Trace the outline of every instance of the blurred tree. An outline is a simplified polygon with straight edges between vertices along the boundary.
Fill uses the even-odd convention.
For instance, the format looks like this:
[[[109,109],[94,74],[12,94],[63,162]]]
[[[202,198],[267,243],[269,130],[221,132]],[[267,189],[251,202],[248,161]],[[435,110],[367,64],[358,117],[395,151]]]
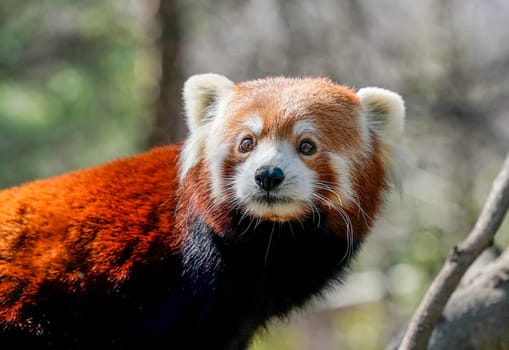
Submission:
[[[157,15],[157,20],[160,27],[160,35],[157,41],[160,58],[160,71],[159,92],[155,108],[155,112],[154,121],[149,136],[148,142],[150,146],[163,145],[180,141],[185,133],[186,128],[181,113],[181,91],[183,83],[183,77],[181,57],[182,36],[181,31],[181,17],[180,13],[182,10],[177,0],[160,0]]]
[[[142,111],[144,82],[135,77],[135,67],[142,70],[152,62],[140,60],[139,48],[147,45],[148,39],[140,28],[139,15],[121,1],[103,1],[97,0],[72,2],[56,0],[20,2],[15,0],[3,0],[0,4],[0,187],[5,187],[38,177],[45,177],[75,168],[91,165],[139,151],[144,136],[138,131],[147,121]]]

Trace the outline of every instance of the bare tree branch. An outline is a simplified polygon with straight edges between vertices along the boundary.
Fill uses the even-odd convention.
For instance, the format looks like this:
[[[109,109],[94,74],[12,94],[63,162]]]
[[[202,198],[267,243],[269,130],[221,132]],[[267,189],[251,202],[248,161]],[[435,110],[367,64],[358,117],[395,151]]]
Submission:
[[[462,349],[509,349],[509,249],[496,260],[481,268],[474,277],[470,279],[467,283],[454,292],[447,304],[443,313],[443,317],[434,330],[428,348],[435,350]]]
[[[474,227],[463,242],[454,247],[449,257],[428,290],[421,303],[410,321],[399,350],[422,350],[427,349],[430,337],[439,319],[450,296],[456,288],[463,275],[472,262],[477,258],[484,249],[490,245],[497,230],[502,222],[509,205],[509,154],[508,154],[500,172],[494,182],[490,194]]]

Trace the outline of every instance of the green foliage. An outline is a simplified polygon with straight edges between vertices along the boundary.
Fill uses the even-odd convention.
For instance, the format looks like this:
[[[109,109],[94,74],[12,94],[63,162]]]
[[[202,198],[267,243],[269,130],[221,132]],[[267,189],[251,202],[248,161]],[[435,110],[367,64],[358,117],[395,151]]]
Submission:
[[[92,165],[136,152],[142,147],[143,135],[138,131],[148,122],[142,112],[143,102],[140,92],[142,82],[134,75],[136,66],[151,64],[147,59],[140,62],[139,48],[149,41],[136,24],[135,17],[125,7],[128,3],[117,1],[29,1],[3,0],[0,6],[0,189],[38,177],[46,177],[72,169]],[[151,69],[136,67],[145,71]]]

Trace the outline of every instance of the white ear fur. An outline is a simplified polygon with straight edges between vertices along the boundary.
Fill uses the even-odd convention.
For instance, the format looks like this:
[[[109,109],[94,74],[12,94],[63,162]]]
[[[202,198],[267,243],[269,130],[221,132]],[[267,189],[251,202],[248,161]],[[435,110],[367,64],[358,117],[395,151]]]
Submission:
[[[389,90],[375,87],[367,87],[359,90],[357,94],[360,100],[364,116],[367,120],[368,128],[378,133],[383,137],[393,140],[399,140],[403,134],[405,119],[405,109],[404,102],[400,95]]]
[[[405,121],[405,108],[403,99],[399,94],[385,89],[374,87],[361,88],[357,93],[361,103],[363,117],[369,130],[374,132],[379,136],[382,143],[382,156],[387,172],[388,179],[400,190],[401,185],[401,178],[403,170],[404,157],[399,142],[403,134]]]
[[[206,119],[210,117],[211,112],[218,100],[227,95],[233,88],[234,83],[222,75],[211,73],[191,76],[184,84],[183,94],[187,123],[191,133],[201,126]]]
[[[210,132],[210,122],[219,114],[224,113],[223,109],[229,98],[229,96],[233,90],[234,83],[222,75],[209,73],[191,76],[185,83],[183,90],[183,97],[187,123],[190,133],[186,140],[179,159],[179,176],[181,181],[184,179],[188,171],[199,162],[203,154],[203,147]]]

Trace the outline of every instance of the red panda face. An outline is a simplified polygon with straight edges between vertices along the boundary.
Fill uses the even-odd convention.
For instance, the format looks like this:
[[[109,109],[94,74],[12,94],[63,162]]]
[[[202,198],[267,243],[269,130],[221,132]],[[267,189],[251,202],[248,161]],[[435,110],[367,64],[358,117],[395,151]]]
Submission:
[[[243,214],[260,219],[276,221],[303,220],[321,211],[324,206],[340,209],[357,200],[354,185],[358,165],[370,157],[372,138],[368,117],[369,108],[363,108],[361,98],[351,90],[325,79],[298,79],[272,78],[242,83],[235,85],[224,77],[203,75],[204,81],[186,83],[185,96],[191,134],[185,145],[181,173],[182,180],[188,170],[202,161],[208,171],[210,193],[215,204],[222,203],[232,206]],[[379,113],[384,113],[388,107],[381,101],[375,99],[377,104],[367,105]],[[199,97],[192,95],[199,90]],[[209,78],[215,82],[209,86]]]
[[[243,122],[245,128],[234,141],[239,158],[237,164],[232,164],[234,168],[231,184],[235,200],[246,213],[252,216],[273,220],[286,220],[299,218],[311,210],[313,203],[313,197],[319,176],[313,168],[313,163],[311,159],[304,159],[318,156],[317,151],[318,143],[312,129],[311,123],[304,120],[299,123],[295,123],[294,131],[285,136],[269,135],[262,134],[264,122],[263,118],[258,116],[251,116]],[[308,129],[305,135],[299,129],[306,125]]]
[[[297,80],[277,78],[241,84],[237,86],[225,112],[225,118],[218,127],[221,142],[230,146],[221,168],[225,170],[231,168],[230,172],[222,173],[226,187],[231,187],[234,200],[244,212],[251,216],[277,221],[300,220],[320,209],[319,205],[329,201],[332,206],[351,198],[351,182],[347,159],[363,147],[360,137],[362,133],[358,114],[359,102],[354,93],[326,80],[318,79]]]

